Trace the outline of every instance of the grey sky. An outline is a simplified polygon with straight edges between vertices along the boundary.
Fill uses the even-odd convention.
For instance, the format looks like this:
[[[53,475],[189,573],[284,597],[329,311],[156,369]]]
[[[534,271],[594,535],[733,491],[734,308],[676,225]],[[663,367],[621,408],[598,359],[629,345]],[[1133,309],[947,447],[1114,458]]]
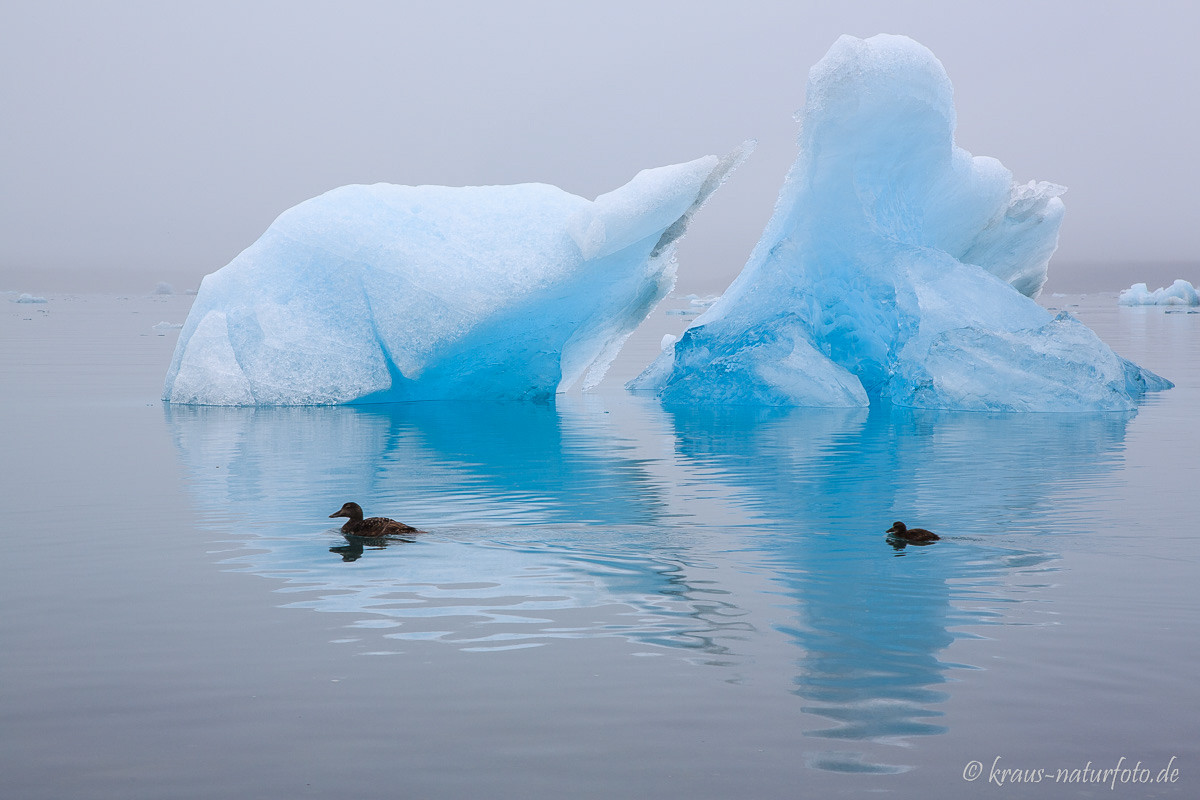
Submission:
[[[795,110],[803,105],[806,73],[840,34],[905,33],[926,45],[943,61],[955,86],[961,147],[1002,160],[1019,180],[1043,179],[1068,185],[1067,217],[1051,274],[1081,274],[1086,262],[1141,262],[1108,269],[1113,288],[1171,273],[1197,281],[1200,267],[1152,267],[1150,262],[1200,262],[1200,235],[1193,197],[1200,183],[1198,11],[1183,3],[1023,2],[794,2],[226,3],[61,3],[8,1],[0,14],[0,288],[150,288],[159,279],[189,288],[254,241],[284,209],[338,185],[360,182],[479,184],[543,181],[591,198],[622,184],[640,169],[728,151],[746,138],[758,138],[758,150],[698,216],[680,251],[680,289],[719,291],[740,269],[770,214],[780,183],[795,154]]]

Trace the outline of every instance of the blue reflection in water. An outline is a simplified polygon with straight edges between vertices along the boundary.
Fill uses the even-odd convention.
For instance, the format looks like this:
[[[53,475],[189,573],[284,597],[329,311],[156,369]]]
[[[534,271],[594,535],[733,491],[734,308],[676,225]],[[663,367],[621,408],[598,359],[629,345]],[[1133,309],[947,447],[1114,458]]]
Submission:
[[[295,606],[357,614],[356,629],[379,629],[384,643],[431,638],[471,651],[529,647],[579,637],[620,636],[657,652],[679,651],[699,661],[752,672],[754,656],[780,637],[793,654],[794,688],[806,712],[827,720],[812,736],[889,744],[946,730],[937,721],[950,667],[940,656],[964,629],[1005,620],[1005,605],[1038,598],[1055,556],[1029,534],[1072,534],[1086,516],[1063,513],[1065,490],[1085,486],[1100,492],[1121,458],[1127,415],[989,415],[885,409],[835,411],[739,408],[667,409],[624,398],[609,405],[594,398],[551,405],[430,403],[324,408],[216,408],[169,406],[165,412],[207,524],[238,539],[232,566],[285,581],[283,591],[304,593]],[[347,543],[325,517],[348,499],[431,532],[412,543]],[[883,532],[896,519],[933,528],[946,538],[930,547],[890,548]],[[824,753],[812,761],[827,770],[886,771],[900,769],[853,753]]]
[[[588,424],[572,424],[564,412],[550,405],[426,403],[327,408],[258,408],[166,407],[167,418],[191,476],[191,483],[208,524],[249,546],[231,561],[240,568],[287,581],[284,591],[321,595],[295,604],[329,611],[366,612],[385,618],[362,622],[362,626],[398,628],[390,637],[439,639],[467,649],[503,649],[589,635],[620,635],[647,645],[682,648],[710,661],[730,651],[719,639],[744,627],[693,548],[676,546],[684,532],[656,524],[667,487],[645,470],[630,452],[636,446],[614,434],[602,411]],[[387,514],[431,532],[413,544],[391,541],[386,547],[341,539],[326,517],[349,498],[361,503],[369,514]],[[600,622],[592,609],[606,610]]]
[[[810,732],[817,737],[884,742],[944,732],[936,706],[946,700],[947,664],[938,657],[966,627],[1002,620],[999,608],[1042,586],[1054,556],[1018,533],[1074,533],[1078,518],[1062,515],[1053,500],[1065,483],[1084,483],[1099,491],[1119,464],[1128,415],[994,415],[879,409],[866,413],[693,408],[671,410],[678,450],[728,484],[748,487],[748,506],[780,527],[793,525],[789,536],[773,530],[755,541],[775,568],[776,580],[794,600],[795,619],[776,625],[798,645],[795,693],[808,701],[804,710],[830,719],[833,725]],[[931,526],[945,538],[937,544],[886,551],[880,548],[886,527],[896,518]],[[864,763],[855,753],[816,758],[819,767],[851,771],[890,771],[888,765]]]
[[[382,510],[408,515],[415,524],[510,523],[646,523],[656,518],[658,493],[624,451],[629,447],[614,437],[599,440],[588,431],[566,429],[553,406],[530,403],[474,404],[449,402],[329,407],[271,408],[229,408],[165,405],[167,417],[189,468],[223,466],[230,471],[216,482],[230,501],[301,502],[320,499],[306,514],[316,513],[342,494],[358,497],[368,514]],[[257,512],[244,518],[248,521],[262,518]]]

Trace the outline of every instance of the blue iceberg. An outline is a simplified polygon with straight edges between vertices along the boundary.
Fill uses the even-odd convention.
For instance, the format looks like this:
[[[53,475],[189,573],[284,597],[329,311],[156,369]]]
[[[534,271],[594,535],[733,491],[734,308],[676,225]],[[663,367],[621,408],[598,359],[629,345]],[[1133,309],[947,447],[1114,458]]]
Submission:
[[[1131,306],[1148,305],[1191,306],[1200,306],[1200,293],[1189,281],[1182,279],[1176,279],[1171,286],[1149,291],[1147,283],[1136,283],[1120,293],[1118,300],[1119,305]]]
[[[576,384],[597,384],[625,339],[675,284],[674,246],[698,208],[748,152],[749,143],[725,158],[710,156],[682,164],[643,171],[625,186],[590,201],[544,184],[477,187],[355,185],[338,188],[285,211],[253,245],[204,280],[184,326],[165,381],[163,399],[173,403],[217,405],[308,405],[459,398],[545,398]]]
[[[1167,388],[1172,384],[1116,355],[1086,327],[1067,315],[1053,316],[1033,301],[1043,284],[1063,216],[1062,187],[1046,182],[1017,183],[999,160],[974,156],[954,144],[955,115],[951,82],[932,52],[906,37],[882,35],[866,40],[843,36],[810,72],[798,156],[783,186],[775,212],[746,266],[724,295],[628,386],[635,391],[654,394],[669,403],[731,403],[788,406],[855,407],[880,401],[906,407],[999,411],[1125,410],[1148,390]]]

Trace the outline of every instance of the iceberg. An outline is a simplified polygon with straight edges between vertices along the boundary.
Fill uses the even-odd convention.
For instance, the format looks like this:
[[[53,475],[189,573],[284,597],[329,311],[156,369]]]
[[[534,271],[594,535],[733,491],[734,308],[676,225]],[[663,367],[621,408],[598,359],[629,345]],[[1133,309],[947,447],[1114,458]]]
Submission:
[[[673,286],[675,245],[696,211],[750,151],[749,141],[733,153],[640,172],[628,184],[591,201],[546,184],[473,187],[354,185],[336,189],[286,210],[253,245],[204,280],[185,323],[165,379],[163,399],[172,403],[218,405],[311,405],[441,399],[546,398],[579,382],[586,388],[598,382],[626,338]]]
[[[1119,293],[1118,304],[1128,306],[1157,305],[1200,306],[1200,294],[1190,282],[1182,279],[1178,279],[1169,287],[1165,287],[1150,291],[1146,283],[1137,283]]]
[[[1064,212],[1061,186],[1045,182],[1018,183],[997,159],[973,156],[953,142],[956,120],[951,83],[941,63],[925,47],[903,36],[879,35],[866,41],[843,35],[809,74],[798,156],[785,181],[773,215],[742,272],[721,297],[628,386],[669,403],[731,403],[788,406],[859,407],[881,402],[907,407],[987,411],[1127,410],[1146,390],[1167,388],[1172,384],[1116,355],[1086,327],[1066,314],[1055,317],[1033,300],[1044,283]]]

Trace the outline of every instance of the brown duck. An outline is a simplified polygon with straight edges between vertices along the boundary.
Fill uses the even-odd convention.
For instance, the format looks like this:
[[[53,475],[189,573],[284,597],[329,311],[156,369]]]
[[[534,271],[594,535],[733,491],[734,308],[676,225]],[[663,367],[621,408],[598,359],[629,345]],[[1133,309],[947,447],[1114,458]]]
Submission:
[[[418,529],[391,519],[382,517],[373,517],[364,519],[362,507],[353,502],[347,502],[336,512],[330,515],[330,518],[346,517],[350,519],[342,526],[341,531],[345,534],[363,537],[380,537],[420,533]]]
[[[901,540],[911,542],[931,542],[940,540],[941,537],[931,531],[921,528],[907,528],[903,522],[896,521],[893,525],[887,532],[891,537]]]

